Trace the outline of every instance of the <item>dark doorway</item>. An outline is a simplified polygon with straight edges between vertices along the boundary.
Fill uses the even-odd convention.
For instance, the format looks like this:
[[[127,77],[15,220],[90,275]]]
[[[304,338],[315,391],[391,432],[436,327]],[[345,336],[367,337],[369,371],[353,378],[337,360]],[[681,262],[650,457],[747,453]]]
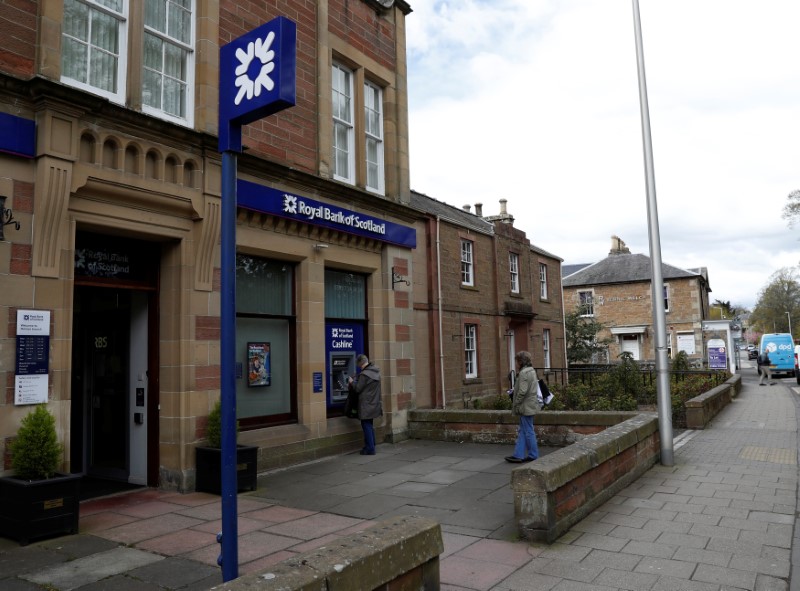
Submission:
[[[83,433],[81,441],[72,440],[72,469],[88,475],[127,482],[129,470],[128,461],[129,422],[128,417],[129,350],[130,342],[131,290],[77,286],[75,290],[75,300],[73,322],[73,393],[72,426],[81,428],[74,434]]]

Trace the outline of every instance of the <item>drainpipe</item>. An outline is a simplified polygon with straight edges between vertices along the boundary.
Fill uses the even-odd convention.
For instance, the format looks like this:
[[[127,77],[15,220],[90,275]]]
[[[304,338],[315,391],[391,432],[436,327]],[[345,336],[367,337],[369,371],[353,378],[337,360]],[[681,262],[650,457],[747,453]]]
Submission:
[[[444,352],[442,330],[442,298],[441,275],[440,231],[440,217],[436,216],[436,239],[437,261],[437,282],[438,302],[439,346],[439,359],[440,375],[442,391],[442,408],[446,409],[445,381],[444,364]]]

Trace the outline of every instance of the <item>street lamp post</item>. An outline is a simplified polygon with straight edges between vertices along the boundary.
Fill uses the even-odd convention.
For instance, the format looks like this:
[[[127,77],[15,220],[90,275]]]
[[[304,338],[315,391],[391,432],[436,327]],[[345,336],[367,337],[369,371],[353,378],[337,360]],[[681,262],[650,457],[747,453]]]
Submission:
[[[791,317],[790,313],[788,310],[786,313],[788,318],[789,328],[789,332],[790,336],[792,334]]]

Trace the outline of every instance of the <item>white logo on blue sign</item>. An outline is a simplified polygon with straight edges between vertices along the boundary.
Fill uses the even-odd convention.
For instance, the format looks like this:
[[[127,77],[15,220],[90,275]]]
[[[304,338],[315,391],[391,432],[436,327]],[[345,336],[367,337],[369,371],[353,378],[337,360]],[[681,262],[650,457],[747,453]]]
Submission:
[[[270,31],[265,39],[259,38],[247,44],[246,51],[241,48],[236,48],[236,56],[240,62],[235,71],[236,76],[235,85],[240,88],[234,102],[238,106],[245,96],[250,100],[261,95],[262,88],[271,91],[276,85],[269,75],[275,68],[275,52],[270,48],[275,38],[275,33]],[[256,57],[261,61],[261,68],[255,80],[251,80],[248,73],[251,64]]]

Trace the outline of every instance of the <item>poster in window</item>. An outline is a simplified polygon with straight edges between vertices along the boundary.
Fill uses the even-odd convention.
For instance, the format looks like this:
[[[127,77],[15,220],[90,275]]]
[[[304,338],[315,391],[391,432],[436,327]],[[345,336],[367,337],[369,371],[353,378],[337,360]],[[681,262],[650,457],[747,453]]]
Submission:
[[[270,369],[270,343],[262,342],[248,342],[247,346],[248,362],[248,387],[252,387],[269,386],[271,374]]]

